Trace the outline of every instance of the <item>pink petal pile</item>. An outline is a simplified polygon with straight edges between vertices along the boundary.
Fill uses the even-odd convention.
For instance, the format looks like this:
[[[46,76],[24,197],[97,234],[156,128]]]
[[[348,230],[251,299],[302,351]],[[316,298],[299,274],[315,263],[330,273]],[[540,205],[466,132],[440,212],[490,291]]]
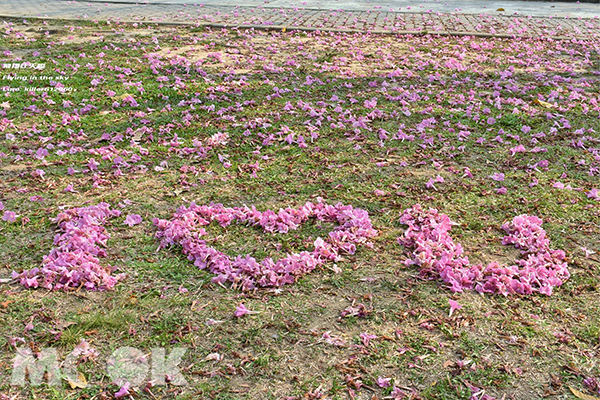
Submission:
[[[298,277],[331,260],[338,260],[341,253],[354,254],[357,244],[371,246],[369,239],[377,235],[377,231],[373,229],[368,213],[364,210],[341,204],[327,205],[319,199],[317,203],[308,202],[297,209],[291,208],[281,209],[276,213],[271,210],[260,212],[254,207],[225,207],[221,204],[197,205],[192,202],[189,207],[180,207],[171,220],[153,219],[158,229],[156,236],[161,239],[161,247],[177,244],[181,245],[189,260],[201,269],[206,269],[217,276],[211,281],[221,284],[227,281],[244,290],[250,290],[258,286],[264,287],[277,286],[295,282]],[[215,220],[224,228],[235,221],[253,226],[259,226],[269,233],[286,233],[296,229],[310,218],[339,224],[325,240],[319,237],[314,242],[314,250],[290,254],[276,261],[269,257],[260,262],[248,255],[238,256],[234,259],[208,245],[201,237],[208,233],[202,228]]]
[[[22,273],[13,272],[13,279],[19,279],[20,283],[28,288],[42,287],[52,290],[68,290],[82,287],[89,290],[105,290],[113,288],[118,281],[124,278],[124,274],[110,275],[115,268],[108,266],[104,267],[99,264],[99,257],[106,257],[103,247],[109,238],[103,225],[109,218],[120,215],[120,211],[111,209],[108,203],[101,203],[94,206],[70,209],[60,213],[53,221],[57,224],[62,233],[57,235],[54,240],[55,246],[43,260],[43,267],[23,271]]]
[[[521,215],[516,217],[509,223],[504,224],[502,228],[507,234],[501,242],[505,245],[513,245],[522,251],[523,257],[516,261],[516,265],[506,266],[493,262],[485,267],[481,264],[471,265],[461,245],[454,242],[449,233],[452,223],[447,215],[441,214],[435,209],[425,210],[418,204],[402,213],[400,221],[409,226],[403,237],[397,238],[400,244],[413,250],[413,258],[406,261],[406,265],[416,265],[420,267],[422,276],[441,279],[448,284],[453,292],[461,292],[466,289],[473,289],[481,293],[520,294],[530,294],[534,292],[551,295],[554,287],[562,285],[570,276],[565,259],[565,253],[561,250],[552,250],[545,231],[541,226],[542,220],[535,216]]]

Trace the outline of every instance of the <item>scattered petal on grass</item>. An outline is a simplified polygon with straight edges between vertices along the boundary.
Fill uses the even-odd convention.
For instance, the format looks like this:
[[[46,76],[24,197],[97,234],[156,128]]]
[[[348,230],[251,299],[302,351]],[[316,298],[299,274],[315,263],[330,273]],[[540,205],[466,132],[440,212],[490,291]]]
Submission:
[[[450,305],[449,317],[451,317],[454,311],[462,308],[462,305],[461,305],[457,302],[451,299],[449,299],[449,307]]]
[[[128,214],[124,221],[124,224],[129,226],[131,227],[140,224],[142,221],[142,219],[140,215],[134,214]]]
[[[600,192],[598,189],[594,188],[587,192],[586,194],[588,198],[598,201],[600,201]]]
[[[251,311],[246,308],[244,304],[239,304],[234,313],[234,316],[238,318],[239,318],[247,314],[253,313]]]
[[[347,341],[342,338],[338,336],[334,335],[331,334],[331,331],[327,331],[322,334],[321,340],[326,343],[337,347],[345,347],[347,343]]]
[[[2,220],[9,222],[15,222],[17,217],[17,215],[15,212],[6,210],[3,215],[2,218]]]
[[[368,347],[370,345],[370,341],[377,338],[379,337],[376,335],[369,334],[365,332],[361,332],[359,336],[364,346]]]
[[[376,381],[377,385],[382,388],[386,388],[391,386],[391,378],[378,377]]]
[[[505,179],[505,175],[502,173],[496,173],[492,175],[489,177],[493,180],[498,181],[504,181]]]
[[[127,382],[126,383],[122,385],[118,391],[114,394],[116,398],[121,398],[126,396],[130,394],[129,390],[130,388],[130,384],[131,383]]]
[[[237,302],[282,295],[276,302],[288,303],[271,330],[319,327],[308,336],[301,332],[296,348],[345,344],[344,340],[323,330],[348,327],[348,339],[378,324],[378,332],[408,331],[396,341],[417,382],[427,382],[435,361],[422,365],[422,350],[408,348],[415,327],[425,341],[440,332],[428,312],[445,295],[436,292],[422,304],[409,305],[421,282],[402,270],[407,279],[396,292],[379,266],[391,265],[399,255],[386,238],[398,229],[390,213],[421,200],[460,217],[462,243],[435,217],[416,226],[432,234],[417,237],[408,255],[426,279],[438,278],[450,285],[503,293],[551,290],[550,279],[565,280],[562,255],[541,240],[531,248],[529,238],[543,237],[532,218],[511,224],[515,214],[540,212],[553,235],[566,235],[561,242],[583,272],[596,268],[598,184],[600,173],[598,74],[598,20],[527,19],[523,16],[471,16],[483,24],[474,29],[484,34],[505,24],[519,39],[439,36],[434,31],[461,24],[459,16],[438,15],[425,4],[412,15],[395,8],[362,21],[361,13],[332,12],[317,18],[330,20],[303,33],[234,29],[190,31],[182,27],[164,30],[145,23],[141,33],[132,24],[115,21],[79,27],[45,21],[8,21],[1,30],[12,51],[4,51],[5,62],[21,62],[20,58],[39,57],[48,63],[47,71],[5,70],[12,77],[54,76],[76,89],[67,96],[54,92],[9,92],[0,107],[0,215],[0,265],[27,269],[41,246],[55,248],[38,266],[41,271],[17,279],[29,287],[44,287],[49,265],[69,264],[53,281],[90,272],[78,266],[88,263],[113,276],[112,264],[129,257],[136,282],[111,296],[120,305],[127,318],[137,294],[159,308],[171,305],[186,288],[206,289],[157,267],[179,250],[197,266],[215,274],[214,282],[242,289],[269,286],[234,298]],[[195,211],[170,219],[165,238],[178,248],[152,255],[151,244],[121,225],[130,221],[127,196],[143,209],[157,209],[193,198],[257,202],[256,207],[283,202],[302,204],[320,193],[367,208],[386,235],[366,256],[351,253],[370,239],[359,224],[327,232],[329,226],[343,226],[336,218],[310,216],[316,226],[293,232],[301,217],[288,210],[239,215],[240,210],[217,211],[209,217]],[[360,379],[372,381],[387,361],[378,347],[356,346],[330,354],[344,369],[338,380],[359,397],[420,398],[412,389],[403,387],[371,393],[359,392]],[[7,320],[3,335],[9,344],[59,340],[65,330],[53,328],[54,309],[27,316],[0,301],[0,314]],[[84,208],[110,197],[125,214],[117,222],[86,216],[95,226],[49,226],[48,217],[59,204]],[[453,390],[480,400],[490,399],[486,392],[503,393],[496,383],[477,377],[500,366],[479,356],[476,365],[452,364]],[[583,372],[550,383],[567,389],[569,379],[596,394],[597,384],[585,378],[593,345],[561,330],[554,345]],[[13,282],[0,288],[7,297],[42,297],[70,315],[82,303],[107,296],[84,293],[90,274],[69,283],[70,294],[26,293]],[[460,243],[483,258],[496,248],[482,248],[505,218],[507,243],[523,252],[515,262],[477,266],[469,263]],[[265,11],[239,8],[218,16],[211,7],[187,5],[177,18],[197,23],[235,24],[243,18],[259,25]],[[403,31],[422,17],[436,19],[421,35],[394,35],[392,41],[373,33],[321,31],[341,22],[351,30],[370,29],[371,21],[388,21],[387,31]],[[205,370],[206,379],[232,378],[226,390],[237,390],[247,366],[252,354],[237,348],[231,364]],[[451,307],[454,333],[470,333],[469,319],[487,315],[492,334],[502,334],[502,311],[492,307],[472,316]],[[297,328],[293,311],[315,281],[321,286],[315,293],[329,318],[341,309],[339,323],[310,312]],[[284,259],[260,262],[245,254],[223,257],[222,247],[235,253],[232,241],[251,248],[253,237],[259,237],[260,255],[274,247]],[[374,309],[362,294],[374,291],[397,297],[402,306],[395,317]],[[216,348],[249,321],[243,317],[222,329],[213,326],[204,341]],[[149,310],[143,321],[133,320],[119,327],[137,341],[153,318]],[[540,298],[539,319],[553,326],[565,318],[552,313],[554,300]],[[194,323],[169,328],[169,347],[187,339]],[[212,307],[193,310],[198,319],[214,326],[222,316]],[[588,287],[576,281],[557,302],[588,294]],[[214,227],[228,222],[250,225],[249,244],[234,235],[243,229]],[[300,370],[301,382],[312,369],[305,357],[291,357],[291,368]],[[595,323],[592,305],[576,308],[578,320]],[[316,273],[300,288],[279,288],[314,269]],[[322,388],[310,388],[311,398],[323,398],[333,382],[324,380]],[[119,233],[113,240],[94,242],[93,236],[111,232],[111,223]],[[22,215],[12,225],[2,220],[5,207]],[[446,340],[444,354],[455,354],[460,341]],[[349,288],[357,297],[350,307],[329,297],[342,301]],[[530,362],[530,377],[542,375],[541,363]],[[529,353],[532,343],[517,343],[517,335],[507,339]],[[86,395],[103,397],[103,387],[86,390]],[[533,385],[515,378],[516,392]],[[517,310],[522,317],[534,321],[531,310]],[[584,28],[574,38],[567,34],[575,25]],[[299,9],[300,22],[314,12]],[[16,341],[22,327],[35,328]],[[109,326],[98,326],[98,335],[104,337]],[[512,367],[499,372],[518,376]],[[44,195],[44,203],[26,201]],[[553,35],[566,36],[571,40],[552,40]],[[435,396],[440,387],[424,388]],[[84,44],[70,43],[81,34]],[[154,286],[161,297],[152,302]],[[89,258],[90,251],[107,252]],[[545,327],[533,324],[529,333]],[[89,317],[102,309],[92,306]],[[358,370],[368,360],[368,371]],[[48,243],[56,233],[58,244]],[[341,216],[350,209],[335,209]]]

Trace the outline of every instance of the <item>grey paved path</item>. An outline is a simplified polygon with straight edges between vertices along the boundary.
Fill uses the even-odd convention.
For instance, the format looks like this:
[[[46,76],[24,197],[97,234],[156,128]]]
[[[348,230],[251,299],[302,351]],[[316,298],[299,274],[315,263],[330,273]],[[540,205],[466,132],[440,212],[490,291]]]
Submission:
[[[345,30],[377,32],[460,34],[471,34],[501,36],[600,38],[600,4],[517,1],[477,1],[459,0],[419,2],[404,0],[369,2],[369,0],[308,0],[304,1],[274,0],[261,1],[257,0],[152,0],[141,2],[130,0],[94,0],[82,1],[58,0],[1,0],[0,5],[0,16],[34,18],[106,20],[136,22],[152,22],[235,27],[265,27],[293,29]]]

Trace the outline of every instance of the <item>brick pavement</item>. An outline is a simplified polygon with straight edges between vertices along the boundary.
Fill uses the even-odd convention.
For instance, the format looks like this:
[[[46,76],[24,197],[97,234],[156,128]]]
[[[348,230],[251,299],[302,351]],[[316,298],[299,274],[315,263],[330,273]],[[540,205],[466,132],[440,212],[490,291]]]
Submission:
[[[347,10],[313,9],[252,6],[176,4],[165,2],[142,3],[138,4],[128,2],[116,3],[107,3],[100,1],[22,0],[4,0],[0,6],[0,16],[78,20],[106,20],[128,22],[147,22],[182,24],[202,26],[255,28],[358,31],[377,33],[407,33],[420,34],[424,33],[512,37],[600,38],[600,18],[535,17],[521,15],[483,14],[471,14],[458,12],[444,13],[431,11],[427,12],[385,11],[380,9],[366,10]]]

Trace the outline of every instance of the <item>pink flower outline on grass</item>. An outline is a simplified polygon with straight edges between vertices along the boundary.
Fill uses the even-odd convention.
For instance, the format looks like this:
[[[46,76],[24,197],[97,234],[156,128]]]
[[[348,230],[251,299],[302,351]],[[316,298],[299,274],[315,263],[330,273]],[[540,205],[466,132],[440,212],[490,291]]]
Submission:
[[[26,270],[20,273],[13,271],[12,275],[13,279],[17,279],[27,288],[34,288],[41,287],[51,290],[68,290],[82,287],[89,290],[111,290],[118,281],[124,279],[124,274],[113,276],[112,273],[115,268],[110,266],[105,267],[100,265],[99,258],[107,256],[104,248],[109,237],[103,225],[108,219],[118,215],[118,210],[111,210],[107,203],[100,203],[95,206],[69,209],[58,214],[54,221],[63,233],[56,236],[54,241],[55,247],[43,259],[42,266]]]
[[[366,211],[339,203],[333,206],[324,203],[319,198],[317,203],[308,202],[297,209],[289,208],[281,209],[276,213],[271,210],[262,212],[246,206],[229,208],[219,204],[213,204],[201,206],[191,203],[189,207],[180,207],[171,220],[154,219],[153,223],[158,229],[156,235],[161,241],[161,247],[177,244],[181,245],[184,254],[201,269],[207,269],[214,274],[213,283],[222,284],[228,281],[243,290],[251,290],[258,286],[270,287],[293,283],[299,277],[311,271],[318,266],[330,261],[339,260],[343,253],[354,254],[357,244],[371,246],[369,239],[377,235]],[[338,227],[331,231],[326,239],[320,238],[314,239],[314,250],[290,254],[278,260],[269,258],[259,261],[248,255],[232,258],[208,245],[202,237],[208,233],[203,227],[215,221],[225,228],[233,222],[237,222],[260,227],[267,232],[276,233],[285,233],[295,230],[310,218],[317,220],[338,223]]]
[[[534,292],[551,295],[554,287],[562,285],[570,276],[563,250],[550,250],[550,243],[542,226],[542,220],[536,216],[522,215],[513,218],[512,222],[504,224],[502,228],[507,234],[502,241],[502,245],[513,245],[522,251],[523,257],[511,266],[502,266],[495,262],[486,265],[470,265],[461,245],[455,243],[449,233],[452,223],[448,217],[434,209],[425,210],[419,204],[405,210],[400,219],[401,223],[408,225],[403,237],[397,238],[400,244],[412,250],[413,254],[412,258],[405,261],[406,265],[416,265],[421,267],[421,275],[433,279],[439,278],[446,282],[453,292],[461,292],[466,289],[473,289],[481,293],[520,294],[530,294]]]

